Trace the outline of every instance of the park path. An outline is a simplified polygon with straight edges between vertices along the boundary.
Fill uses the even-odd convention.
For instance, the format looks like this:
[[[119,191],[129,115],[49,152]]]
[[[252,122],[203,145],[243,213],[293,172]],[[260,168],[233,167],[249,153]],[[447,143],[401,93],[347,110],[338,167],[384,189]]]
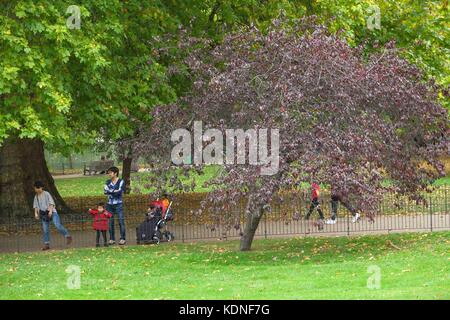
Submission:
[[[74,174],[58,175],[53,175],[52,178],[56,180],[61,179],[76,178],[87,177],[81,173],[77,173],[79,174]]]
[[[62,174],[52,175],[53,179],[58,180],[58,179],[62,179],[77,178],[88,177],[105,176],[105,180],[108,178],[106,174],[99,174],[85,175],[82,173],[78,173],[74,174]],[[150,169],[140,168],[138,171],[139,173],[144,172],[148,172],[149,170]]]
[[[352,224],[349,219],[345,218],[338,219],[338,223],[334,225],[325,225],[323,230],[319,231],[313,221],[292,221],[287,224],[282,221],[261,221],[255,236],[257,238],[313,236],[339,236],[373,234],[384,234],[394,232],[422,232],[450,230],[450,213],[440,213],[431,215],[425,214],[387,216],[380,216],[376,218],[374,223],[369,222],[367,218],[362,218],[358,223]],[[191,224],[187,225],[181,225],[174,222],[169,228],[175,235],[175,242],[191,242],[209,240],[222,241],[234,239],[239,239],[239,230],[232,229],[227,231],[220,228],[212,230],[204,225]],[[40,251],[42,246],[41,239],[41,234],[22,234],[20,235],[0,235],[0,253],[13,252],[27,252]],[[56,232],[52,225],[51,244],[52,250],[57,250],[73,248],[95,247],[95,234],[94,230],[76,231],[71,232],[74,241],[70,247],[65,245],[64,238]],[[127,245],[136,245],[136,226],[129,223],[127,227]],[[163,243],[159,245],[168,245]],[[116,238],[118,233],[117,229]]]

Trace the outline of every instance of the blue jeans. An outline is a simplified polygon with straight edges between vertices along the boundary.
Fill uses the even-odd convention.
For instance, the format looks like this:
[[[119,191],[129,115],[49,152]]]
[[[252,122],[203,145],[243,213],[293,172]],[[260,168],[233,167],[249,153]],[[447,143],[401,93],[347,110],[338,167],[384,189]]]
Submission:
[[[113,215],[110,220],[109,232],[110,236],[110,240],[116,241],[115,240],[115,231],[114,227],[115,215],[116,213],[118,215],[120,231],[120,239],[126,240],[125,235],[126,237],[125,230],[125,223],[123,211],[123,205],[124,204],[121,203],[117,204],[107,204],[106,206],[106,210],[110,212]]]
[[[59,215],[55,211],[52,215],[52,219],[51,220],[56,228],[64,237],[68,237],[69,235],[68,231],[67,230],[61,223]],[[50,242],[50,221],[46,221],[42,220],[43,232],[43,242],[48,245]]]

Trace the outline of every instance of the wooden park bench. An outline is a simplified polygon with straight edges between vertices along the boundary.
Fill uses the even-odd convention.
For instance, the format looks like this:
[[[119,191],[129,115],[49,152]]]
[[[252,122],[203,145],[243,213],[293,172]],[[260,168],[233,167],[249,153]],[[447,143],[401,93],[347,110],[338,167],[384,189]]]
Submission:
[[[95,174],[99,173],[104,172],[115,164],[113,160],[99,160],[97,161],[93,161],[88,164],[84,163],[84,167],[83,174],[85,176],[88,171],[90,176],[93,172]]]

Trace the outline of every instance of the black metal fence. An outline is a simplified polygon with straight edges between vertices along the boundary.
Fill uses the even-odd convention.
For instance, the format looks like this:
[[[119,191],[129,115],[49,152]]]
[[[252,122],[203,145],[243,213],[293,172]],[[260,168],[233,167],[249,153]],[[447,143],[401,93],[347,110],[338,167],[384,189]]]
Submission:
[[[387,196],[380,205],[378,215],[372,220],[363,215],[358,222],[353,223],[351,214],[340,205],[336,224],[325,224],[321,231],[317,225],[318,213],[314,213],[308,221],[303,218],[309,207],[307,196],[288,199],[272,206],[272,211],[264,214],[255,235],[256,239],[281,236],[345,235],[413,231],[427,231],[450,230],[450,223],[448,187],[443,187],[428,195],[427,199],[428,205],[418,204],[401,197]],[[175,241],[185,242],[197,240],[218,239],[222,240],[233,239],[239,239],[245,227],[245,216],[243,207],[238,207],[226,215],[215,215],[214,219],[204,213],[199,215],[194,209],[200,204],[196,202],[191,204],[185,204],[174,210],[175,219],[166,226],[175,236]],[[40,250],[42,243],[42,223],[34,218],[21,218],[0,225],[0,252],[19,252]],[[73,237],[72,247],[95,247],[95,232],[92,227],[93,219],[86,211],[81,212],[86,212],[74,215],[60,215],[62,223],[69,231]],[[136,227],[145,220],[143,208],[149,203],[144,199],[136,200],[132,202],[125,200],[124,206],[127,241],[127,245],[136,244]],[[51,248],[58,249],[67,248],[64,238],[56,232],[55,228],[51,227]],[[322,208],[328,219],[330,210],[330,203],[325,196],[322,201]],[[116,216],[116,240],[119,235],[119,226]],[[80,203],[80,207],[89,207],[84,203]]]

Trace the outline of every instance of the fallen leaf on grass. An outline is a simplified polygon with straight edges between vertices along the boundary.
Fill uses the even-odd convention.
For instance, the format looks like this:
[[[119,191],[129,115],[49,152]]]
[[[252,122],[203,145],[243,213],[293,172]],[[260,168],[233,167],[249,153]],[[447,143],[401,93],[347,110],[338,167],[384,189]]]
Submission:
[[[388,240],[387,243],[392,247],[398,250],[401,250],[401,248],[393,244],[391,240]]]

